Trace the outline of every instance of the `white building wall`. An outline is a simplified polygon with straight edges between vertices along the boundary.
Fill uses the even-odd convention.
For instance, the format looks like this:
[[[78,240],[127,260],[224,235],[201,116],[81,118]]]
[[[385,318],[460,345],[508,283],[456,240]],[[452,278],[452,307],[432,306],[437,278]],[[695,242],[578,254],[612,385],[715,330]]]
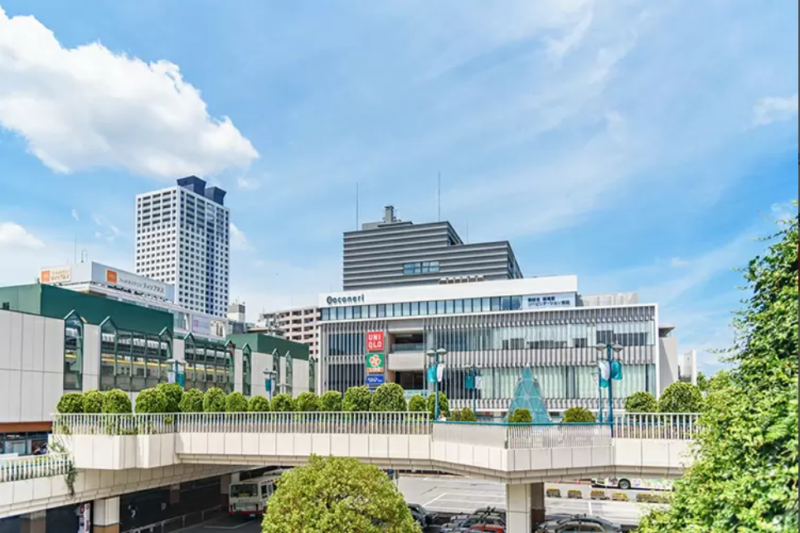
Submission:
[[[84,324],[83,329],[83,391],[99,390],[100,386],[100,365],[101,343],[100,327],[96,325]]]
[[[251,375],[251,386],[252,396],[260,395],[260,396],[269,397],[264,385],[264,370],[271,370],[273,367],[273,358],[271,354],[267,354],[256,352],[252,352],[251,355],[252,370]]]

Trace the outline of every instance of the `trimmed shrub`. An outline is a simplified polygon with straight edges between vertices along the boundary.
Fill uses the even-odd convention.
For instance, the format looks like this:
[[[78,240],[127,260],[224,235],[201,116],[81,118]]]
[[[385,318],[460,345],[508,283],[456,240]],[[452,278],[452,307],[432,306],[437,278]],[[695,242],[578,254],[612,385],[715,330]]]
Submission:
[[[248,412],[270,412],[270,403],[268,399],[262,396],[254,396],[249,400],[248,407]]]
[[[615,501],[622,501],[626,502],[629,501],[627,494],[620,492],[614,492],[612,495],[612,500]]]
[[[294,399],[290,395],[285,393],[282,393],[275,396],[272,401],[270,407],[273,412],[292,412],[297,410]]]
[[[469,422],[477,422],[477,418],[475,414],[471,408],[467,407],[461,410],[461,415],[462,421]]]
[[[695,413],[701,411],[703,404],[703,398],[699,388],[693,384],[678,381],[671,384],[664,390],[658,402],[658,410],[663,413]]]
[[[593,500],[607,500],[608,498],[605,491],[601,490],[592,490],[590,494],[590,498]]]
[[[570,407],[565,413],[563,419],[563,423],[592,423],[596,422],[595,416],[587,409],[582,407]]]
[[[555,498],[561,498],[561,494],[560,489],[554,488],[550,488],[546,489],[546,497]]]
[[[320,400],[313,392],[304,392],[299,394],[295,400],[295,406],[297,411],[306,412],[313,412],[322,410]]]
[[[408,410],[411,412],[423,412],[427,410],[427,404],[425,399],[421,394],[416,394],[409,399],[408,406]]]
[[[102,412],[111,414],[116,413],[132,413],[132,405],[127,393],[119,389],[113,389],[103,394]]]
[[[240,392],[234,392],[225,397],[225,411],[231,413],[237,413],[244,412],[248,411],[248,401],[246,397]]]
[[[203,392],[197,389],[189,389],[183,393],[179,406],[180,411],[185,413],[194,412],[203,412],[203,403],[204,397]]]
[[[365,386],[360,386],[356,387],[349,387],[345,393],[342,405],[343,411],[354,412],[369,411],[370,403],[370,390]]]
[[[323,393],[320,399],[321,409],[322,411],[333,412],[338,412],[342,410],[342,396],[340,392],[331,390]]]
[[[84,398],[83,394],[76,392],[72,392],[62,395],[57,405],[57,411],[62,414],[84,413]]]
[[[654,413],[658,411],[658,402],[654,396],[649,392],[644,391],[640,391],[634,393],[626,399],[625,406],[626,413]]]
[[[203,412],[224,412],[226,405],[226,395],[224,391],[216,387],[212,387],[205,392],[203,398]]]
[[[438,392],[438,400],[440,415],[444,415],[446,417],[450,417],[449,402],[447,396],[442,392]],[[435,415],[435,406],[434,401],[435,394],[428,395],[427,403],[427,407],[432,419],[434,419]]]
[[[97,390],[90,390],[83,393],[83,412],[88,414],[97,413],[101,413],[102,411],[103,393]]]
[[[139,392],[136,398],[135,405],[136,413],[165,413],[168,402],[166,395],[163,390],[156,388],[149,388]]]
[[[460,410],[452,410],[450,420],[455,421],[462,421],[462,414]]]
[[[166,413],[176,413],[181,411],[180,405],[184,392],[182,387],[176,383],[159,383],[155,388],[163,391],[167,399]]]
[[[371,396],[370,405],[370,411],[378,411],[405,412],[407,408],[403,389],[398,383],[386,383],[379,386]]]
[[[509,423],[532,423],[532,418],[531,414],[529,410],[525,408],[521,408],[514,411],[509,415],[508,420]]]
[[[568,499],[583,499],[582,491],[581,490],[573,489],[569,489],[567,495]]]

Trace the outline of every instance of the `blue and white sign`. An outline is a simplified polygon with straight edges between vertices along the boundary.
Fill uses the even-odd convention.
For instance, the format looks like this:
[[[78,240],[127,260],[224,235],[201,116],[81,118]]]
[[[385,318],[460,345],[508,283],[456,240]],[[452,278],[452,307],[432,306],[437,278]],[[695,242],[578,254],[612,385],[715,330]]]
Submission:
[[[384,383],[385,377],[383,374],[373,374],[366,376],[366,385],[370,388],[376,388]]]
[[[557,294],[545,294],[522,296],[521,309],[559,308],[568,308],[575,307],[576,302],[575,293],[561,293]]]

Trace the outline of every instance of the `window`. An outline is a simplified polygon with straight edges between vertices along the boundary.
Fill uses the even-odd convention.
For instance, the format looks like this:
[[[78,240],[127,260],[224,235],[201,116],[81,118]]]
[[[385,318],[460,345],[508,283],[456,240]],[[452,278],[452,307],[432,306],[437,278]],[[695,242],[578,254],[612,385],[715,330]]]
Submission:
[[[159,383],[167,382],[169,367],[167,361],[171,356],[171,336],[169,330],[164,329],[158,336],[134,331],[119,330],[110,318],[106,318],[101,324],[100,389],[107,390],[118,388],[125,391],[132,392],[154,387]]]
[[[82,356],[83,320],[73,311],[65,318],[64,371],[64,375],[63,386],[64,390],[82,390]]]
[[[285,380],[283,390],[284,393],[291,395],[293,395],[293,362],[291,352],[287,351],[284,358],[285,374]]]
[[[242,349],[243,382],[243,394],[248,397],[251,395],[252,381],[252,351],[248,344],[245,344]]]
[[[215,386],[228,393],[233,392],[233,355],[234,347],[233,343],[223,344],[200,339],[195,339],[192,334],[188,334],[185,339],[186,379],[187,388],[196,388],[203,391]]]
[[[439,272],[439,261],[427,261],[425,262],[415,262],[403,264],[403,275],[410,275],[430,273],[434,273]]]

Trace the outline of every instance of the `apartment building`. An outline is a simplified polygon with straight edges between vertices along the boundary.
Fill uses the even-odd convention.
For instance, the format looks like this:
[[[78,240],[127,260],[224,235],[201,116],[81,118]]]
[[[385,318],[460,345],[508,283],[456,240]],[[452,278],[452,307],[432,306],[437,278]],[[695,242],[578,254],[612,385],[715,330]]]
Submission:
[[[300,308],[260,314],[256,326],[249,328],[249,332],[256,332],[280,336],[292,341],[308,345],[310,356],[318,360],[319,354],[319,340],[320,312],[319,307],[305,307]]]

